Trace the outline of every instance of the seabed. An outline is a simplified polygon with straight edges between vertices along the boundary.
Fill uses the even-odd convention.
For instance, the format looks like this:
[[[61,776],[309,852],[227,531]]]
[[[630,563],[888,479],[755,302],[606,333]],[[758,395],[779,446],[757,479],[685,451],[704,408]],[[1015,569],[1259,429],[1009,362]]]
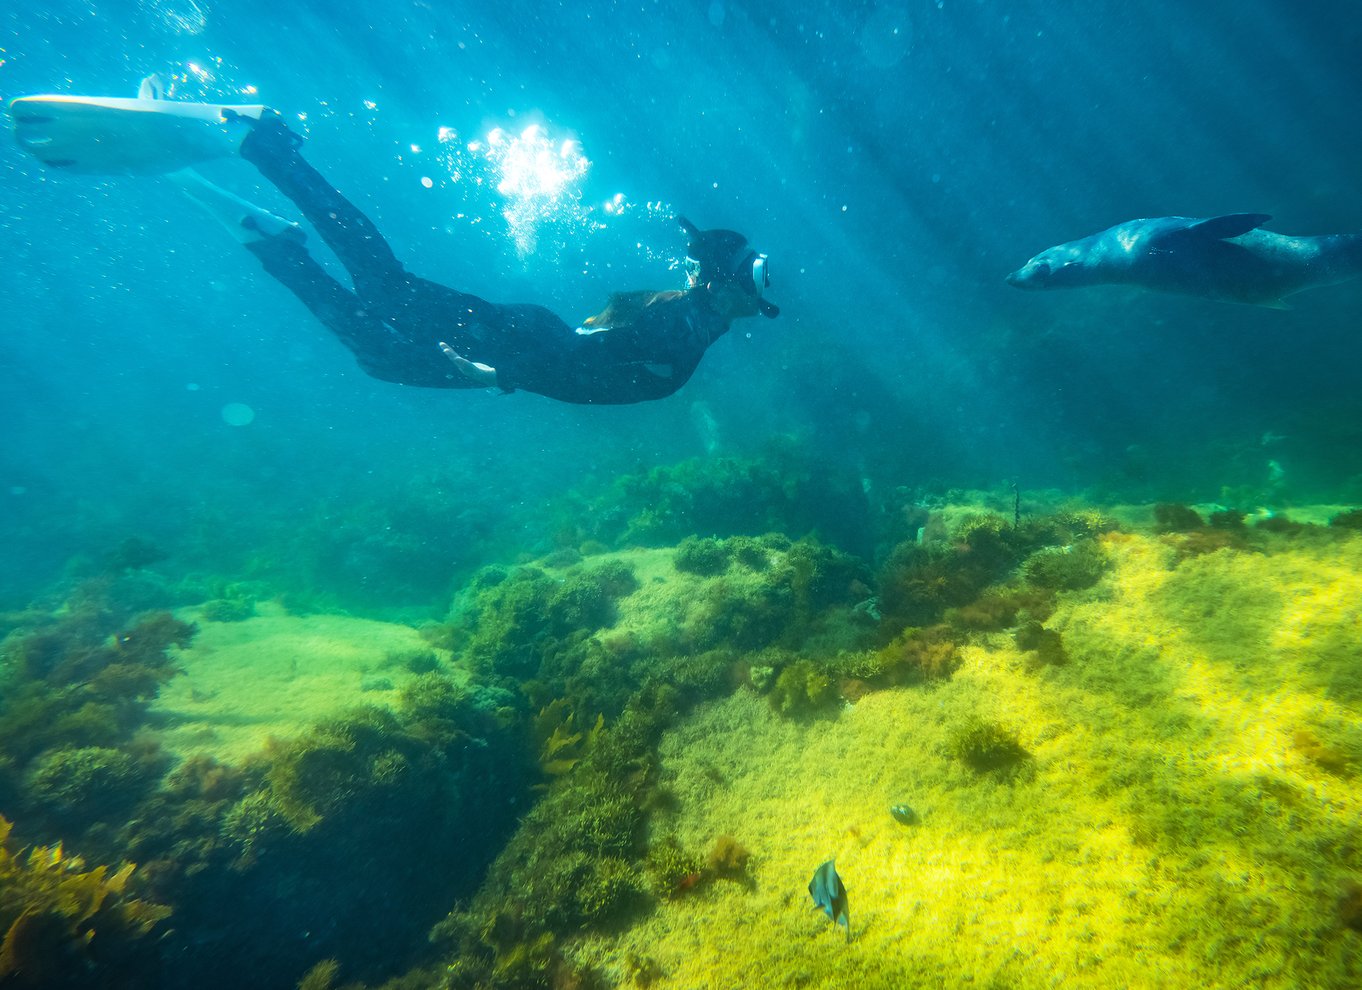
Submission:
[[[515,904],[516,861],[531,861],[545,818],[529,815],[443,942],[442,956],[422,961],[403,986],[894,987],[1351,987],[1362,985],[1362,788],[1362,723],[1362,531],[1323,524],[1340,507],[1293,511],[1290,526],[1157,532],[1145,507],[1083,538],[1103,564],[1090,580],[1051,590],[1043,621],[1049,652],[1019,635],[1026,616],[956,625],[950,662],[883,677],[893,645],[875,641],[875,610],[843,592],[804,633],[820,658],[807,695],[781,699],[778,674],[807,658],[796,645],[747,649],[704,639],[717,601],[748,601],[800,552],[788,540],[767,545],[762,567],[677,570],[678,548],[629,549],[528,566],[553,586],[588,568],[612,567],[634,574],[606,620],[575,637],[577,685],[619,665],[646,671],[651,649],[722,657],[710,691],[658,723],[649,773],[616,784],[640,814],[607,857],[625,892],[545,932]],[[430,666],[465,691],[503,660],[476,660],[477,629],[444,639],[408,625],[337,615],[293,615],[275,602],[258,602],[250,618],[219,622],[195,606],[175,613],[199,629],[147,714],[147,729],[176,760],[205,756],[234,766],[362,705],[396,711]],[[570,807],[599,745],[628,717],[563,702],[540,709],[540,780],[533,801]],[[814,906],[806,888],[815,867],[832,858],[850,896],[850,935]],[[666,845],[692,866],[661,873],[645,851]],[[946,526],[958,557],[971,514],[961,509]],[[480,970],[467,969],[468,944],[486,952]],[[727,847],[740,853],[719,866],[709,850]],[[1021,587],[1016,570],[988,587]],[[659,682],[673,678],[659,652]],[[331,985],[325,969],[310,986]]]

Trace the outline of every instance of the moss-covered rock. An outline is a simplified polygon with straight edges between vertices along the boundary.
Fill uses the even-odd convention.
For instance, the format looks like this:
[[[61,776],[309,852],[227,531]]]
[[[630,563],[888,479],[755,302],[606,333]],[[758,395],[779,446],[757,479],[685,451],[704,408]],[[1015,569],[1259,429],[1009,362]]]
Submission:
[[[717,457],[697,458],[618,478],[610,491],[594,499],[578,516],[591,520],[591,537],[615,545],[671,546],[697,532],[722,537],[780,532],[795,538],[816,531],[827,541],[847,550],[865,551],[870,543],[870,513],[865,494],[855,478],[808,459],[807,453],[796,445],[785,445],[759,458]]]
[[[461,630],[468,658],[476,669],[500,676],[524,680],[537,676],[547,655],[560,648],[559,641],[572,636],[593,632],[614,622],[617,600],[633,592],[639,586],[631,568],[623,561],[613,560],[597,566],[574,567],[560,581],[537,567],[522,567],[508,573],[496,568],[484,572],[472,583],[457,610],[456,627]]]
[[[731,550],[725,541],[712,538],[703,538],[692,536],[686,538],[677,546],[673,561],[675,568],[679,571],[705,576],[712,576],[721,574],[728,569],[732,558]]]
[[[976,772],[1007,776],[1013,773],[1031,757],[1016,736],[997,722],[973,716],[953,726],[948,733],[948,749],[951,754]]]
[[[1096,584],[1108,567],[1108,562],[1099,544],[1093,540],[1082,540],[1075,543],[1059,547],[1050,547],[1039,550],[1028,557],[1024,565],[1024,573],[1028,582],[1038,587],[1053,590],[1081,590]]]
[[[26,775],[25,790],[28,800],[41,809],[69,821],[74,815],[89,821],[108,820],[129,809],[141,796],[149,784],[150,769],[127,752],[105,747],[52,749],[34,761]]]
[[[1188,506],[1178,503],[1159,503],[1154,506],[1155,527],[1157,532],[1165,533],[1188,532],[1198,529],[1205,525],[1205,521],[1197,511]]]

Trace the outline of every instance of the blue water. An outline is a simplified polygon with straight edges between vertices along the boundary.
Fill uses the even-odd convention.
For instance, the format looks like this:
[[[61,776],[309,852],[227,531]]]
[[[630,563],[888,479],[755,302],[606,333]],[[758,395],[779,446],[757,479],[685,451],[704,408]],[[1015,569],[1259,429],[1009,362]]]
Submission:
[[[601,655],[552,623],[558,683],[481,679],[459,703],[425,697],[437,741],[375,728],[391,771],[411,752],[430,759],[396,806],[372,782],[356,815],[367,829],[327,842],[268,832],[262,761],[228,770],[195,763],[170,797],[146,703],[158,688],[133,682],[148,650],[133,617],[150,609],[254,607],[441,622],[457,592],[488,611],[486,637],[559,578],[479,569],[621,546],[631,525],[663,544],[691,535],[678,505],[709,500],[699,536],[780,529],[838,546],[797,545],[794,584],[746,607],[774,616],[837,583],[835,609],[879,621],[877,593],[934,577],[909,541],[945,502],[1041,515],[1059,504],[1183,501],[1246,511],[1362,505],[1362,281],[1305,292],[1280,311],[1111,287],[1023,294],[1003,278],[1039,250],[1134,217],[1264,212],[1277,232],[1308,234],[1362,230],[1361,23],[1355,2],[1239,0],[1056,3],[956,0],[792,5],[718,1],[270,3],[254,0],[61,0],[0,5],[0,101],[36,92],[131,96],[154,73],[181,99],[270,104],[307,138],[305,156],[376,222],[413,272],[496,301],[546,304],[575,325],[618,290],[679,287],[685,244],[673,217],[741,231],[770,256],[776,318],[739,321],[676,396],[634,406],[569,406],[528,393],[422,390],[378,382],[223,230],[156,178],[88,176],[50,169],[0,137],[0,695],[0,727],[33,751],[0,753],[0,816],[17,821],[8,849],[60,841],[93,863],[137,859],[143,880],[175,902],[173,920],[146,941],[173,986],[236,985],[238,966],[263,986],[288,986],[325,954],[345,956],[345,977],[375,980],[457,961],[425,934],[456,897],[468,896],[531,802],[539,735],[613,731],[627,695],[663,724],[675,685],[614,683],[646,668],[648,642],[615,635]],[[709,639],[676,639],[697,685],[704,662],[745,668],[741,611]],[[499,150],[542,143],[561,189],[538,197],[510,187]],[[75,780],[69,820],[51,811],[68,767],[121,761],[151,773],[118,802],[119,780]],[[242,161],[207,164],[207,177],[287,217],[295,209]],[[1348,761],[1301,725],[1294,744],[1332,774]],[[1230,517],[1186,553],[1251,547]],[[449,946],[510,937],[499,920],[485,932],[446,927]],[[758,494],[736,508],[712,487],[733,477]],[[1348,902],[1342,924],[1357,926],[1357,883],[1327,878]],[[255,822],[265,835],[261,862],[236,848]],[[476,813],[445,821],[447,785]],[[122,689],[126,711],[78,704]],[[798,667],[840,640],[800,642]],[[960,591],[932,587],[933,622]],[[441,646],[469,633],[456,622],[431,634]],[[174,672],[162,644],[149,652],[163,680]],[[967,539],[941,552],[966,572]],[[1354,873],[1346,852],[1327,850],[1331,868]],[[120,717],[112,738],[82,735]]]
[[[680,211],[701,225],[738,228],[770,255],[780,319],[739,322],[676,397],[643,406],[582,409],[525,394],[422,392],[373,381],[243,250],[154,179],[58,175],[1,141],[0,536],[6,551],[0,601],[18,607],[85,555],[135,534],[176,549],[183,565],[243,574],[299,531],[351,544],[343,519],[355,505],[436,493],[427,525],[445,535],[452,569],[538,537],[541,506],[568,491],[597,491],[619,474],[712,452],[757,457],[776,436],[875,496],[899,487],[1052,488],[1105,499],[1218,499],[1227,487],[1243,502],[1362,499],[1357,332],[1362,283],[1314,290],[1281,312],[1109,288],[1039,295],[1011,290],[1002,276],[1040,249],[1135,216],[1263,211],[1283,233],[1362,230],[1362,133],[1356,115],[1362,25],[1351,3],[993,3],[953,0],[799,6],[721,2],[289,4],[174,0],[98,4],[63,0],[0,10],[0,97],[46,92],[131,95],[147,73],[177,80],[178,97],[267,103],[306,121],[307,156],[376,220],[413,271],[498,300],[543,302],[576,322],[616,289],[675,285],[682,240],[663,218]],[[576,213],[546,221],[534,253],[518,253],[495,189],[453,179],[440,156],[440,128],[453,128],[460,144],[536,123],[590,160]],[[289,206],[241,163],[216,163],[211,177],[284,213]],[[251,407],[249,426],[223,422],[228,402]],[[602,205],[620,193],[631,211],[607,216]]]

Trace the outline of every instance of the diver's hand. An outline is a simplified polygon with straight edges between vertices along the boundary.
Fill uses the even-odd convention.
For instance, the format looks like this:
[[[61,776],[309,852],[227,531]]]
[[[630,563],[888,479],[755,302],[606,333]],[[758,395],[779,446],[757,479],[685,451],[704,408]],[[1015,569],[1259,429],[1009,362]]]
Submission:
[[[483,363],[471,361],[460,355],[449,345],[443,341],[439,341],[438,346],[445,355],[466,378],[477,384],[494,387],[498,385],[496,369]]]

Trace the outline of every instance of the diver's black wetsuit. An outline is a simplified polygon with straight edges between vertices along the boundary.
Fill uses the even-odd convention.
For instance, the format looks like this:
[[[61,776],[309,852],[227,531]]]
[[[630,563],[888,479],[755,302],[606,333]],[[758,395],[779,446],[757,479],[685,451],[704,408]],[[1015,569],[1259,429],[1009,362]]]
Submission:
[[[349,272],[355,289],[349,290],[328,274],[297,240],[283,234],[247,244],[273,276],[297,296],[318,319],[350,349],[368,375],[390,382],[430,388],[483,387],[463,375],[437,346],[444,340],[461,356],[494,367],[499,388],[522,389],[572,403],[621,404],[661,398],[672,394],[690,378],[708,346],[730,328],[701,288],[661,295],[625,324],[591,333],[579,333],[545,307],[529,304],[500,305],[409,274],[371,222],[298,154],[300,139],[276,119],[267,118],[256,124],[241,145],[241,154],[298,207]]]

